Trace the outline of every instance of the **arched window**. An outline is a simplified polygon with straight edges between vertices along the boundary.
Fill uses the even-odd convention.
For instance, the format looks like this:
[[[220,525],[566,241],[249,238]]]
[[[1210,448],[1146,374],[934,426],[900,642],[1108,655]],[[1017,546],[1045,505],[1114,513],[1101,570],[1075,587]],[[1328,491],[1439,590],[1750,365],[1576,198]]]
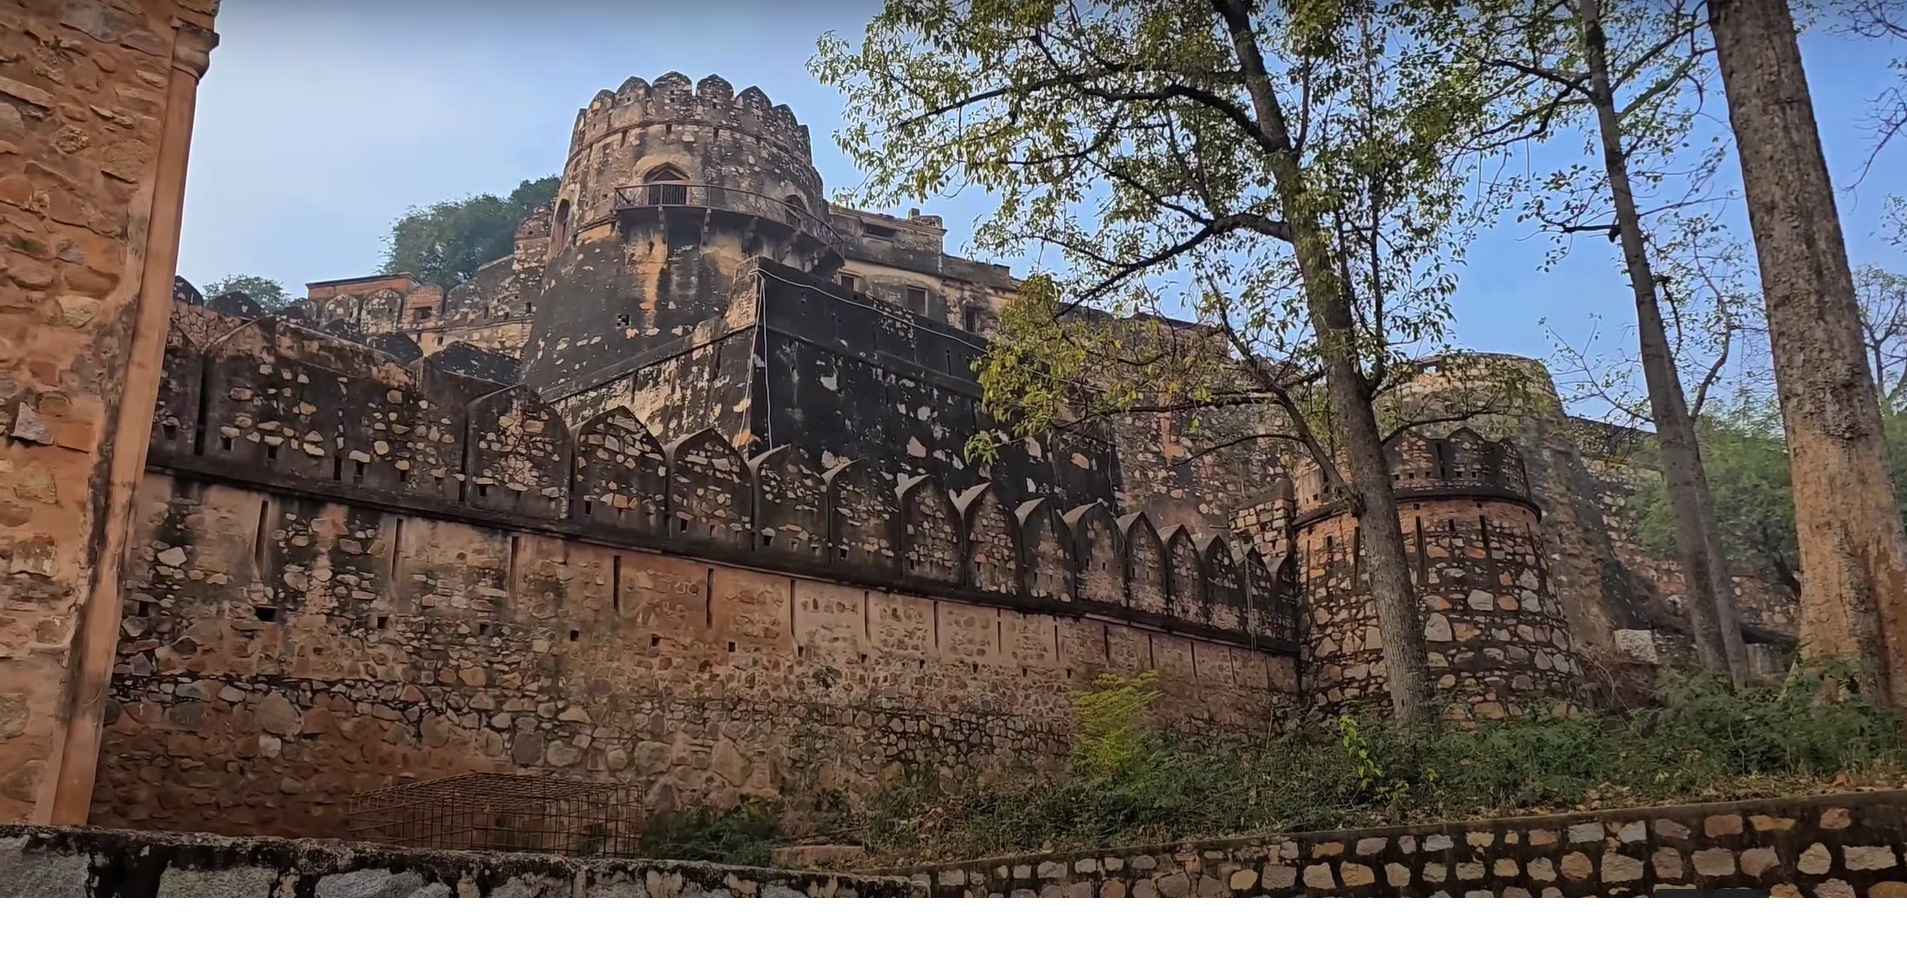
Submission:
[[[645,175],[644,180],[647,185],[646,203],[650,205],[686,205],[688,201],[687,176],[673,166],[665,165],[656,168]]]
[[[566,240],[570,214],[570,203],[568,199],[563,199],[558,204],[553,219],[552,242],[552,249],[559,250],[563,247]]]
[[[805,204],[798,195],[790,194],[783,201],[787,208],[784,212],[784,217],[790,225],[798,227],[805,209]]]

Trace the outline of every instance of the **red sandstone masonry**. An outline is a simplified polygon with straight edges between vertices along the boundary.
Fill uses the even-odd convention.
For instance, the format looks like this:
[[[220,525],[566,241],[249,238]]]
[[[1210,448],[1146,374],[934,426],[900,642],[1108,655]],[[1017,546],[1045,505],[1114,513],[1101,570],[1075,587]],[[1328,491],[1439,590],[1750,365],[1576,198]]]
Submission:
[[[186,158],[197,80],[207,67],[217,0],[0,2],[0,344],[0,609],[0,820],[81,818],[90,786],[98,718],[117,620],[117,568],[143,457],[143,432],[157,383],[167,295],[175,265]]]
[[[946,863],[883,872],[910,877],[920,889],[942,897],[1187,897],[1314,896],[1507,897],[1648,896],[1671,890],[1755,889],[1780,897],[1907,897],[1907,790],[1866,793],[1661,807],[1360,830],[1331,831]]]

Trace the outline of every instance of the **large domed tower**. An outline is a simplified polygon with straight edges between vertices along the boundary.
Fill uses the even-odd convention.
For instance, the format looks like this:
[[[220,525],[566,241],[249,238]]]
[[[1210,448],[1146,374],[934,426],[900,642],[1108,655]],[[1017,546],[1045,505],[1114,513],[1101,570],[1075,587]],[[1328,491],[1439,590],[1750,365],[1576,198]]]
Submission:
[[[819,174],[812,165],[809,132],[786,106],[776,106],[756,87],[736,95],[727,81],[713,75],[694,85],[680,73],[667,73],[651,83],[632,77],[615,92],[601,91],[578,116],[551,219],[550,248],[543,289],[524,352],[523,381],[548,395],[599,384],[727,311],[735,278],[744,262],[758,255],[827,278],[842,263],[842,242],[831,228]]]

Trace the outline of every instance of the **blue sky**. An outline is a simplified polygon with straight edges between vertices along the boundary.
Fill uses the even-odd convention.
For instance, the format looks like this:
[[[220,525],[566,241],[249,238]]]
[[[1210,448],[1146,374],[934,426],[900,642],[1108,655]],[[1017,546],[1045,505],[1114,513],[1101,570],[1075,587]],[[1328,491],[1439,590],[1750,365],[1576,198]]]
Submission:
[[[830,191],[859,179],[831,143],[843,102],[805,70],[817,37],[828,29],[857,34],[880,0],[707,0],[673,3],[566,0],[515,3],[451,0],[247,0],[226,4],[218,22],[222,41],[200,90],[179,272],[200,285],[229,274],[257,274],[278,280],[296,294],[307,281],[374,273],[387,229],[408,207],[483,192],[505,193],[519,181],[558,171],[575,114],[597,90],[674,70],[696,78],[718,72],[740,89],[755,84],[811,127],[817,167]],[[1458,340],[1467,347],[1549,357],[1554,348],[1539,319],[1579,345],[1599,316],[1606,334],[1621,342],[1632,307],[1610,243],[1584,240],[1556,271],[1540,270],[1548,240],[1512,223],[1491,232],[1472,248],[1456,299]],[[1907,143],[1898,144],[1852,189],[1870,147],[1860,117],[1900,48],[1815,34],[1802,41],[1830,168],[1843,189],[1839,198],[1852,259],[1907,271],[1903,255],[1875,235],[1885,195],[1907,193]],[[953,252],[966,242],[972,221],[986,211],[984,195],[972,192],[924,206],[946,217]]]

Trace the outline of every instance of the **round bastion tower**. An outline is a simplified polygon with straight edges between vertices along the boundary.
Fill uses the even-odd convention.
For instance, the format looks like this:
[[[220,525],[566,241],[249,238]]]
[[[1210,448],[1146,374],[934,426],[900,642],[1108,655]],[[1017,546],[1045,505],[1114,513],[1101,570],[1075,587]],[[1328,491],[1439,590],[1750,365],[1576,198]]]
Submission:
[[[1432,686],[1451,718],[1465,722],[1517,714],[1539,699],[1552,707],[1574,708],[1583,676],[1552,586],[1542,543],[1540,518],[1519,453],[1511,442],[1490,441],[1465,427],[1438,439],[1407,433],[1390,441],[1387,451],[1412,578],[1419,596]],[[1326,499],[1322,476],[1314,466],[1296,474],[1295,546],[1307,608],[1300,648],[1301,683],[1318,709],[1328,713],[1389,705],[1384,663],[1359,522],[1341,503]]]
[[[831,276],[842,261],[840,241],[830,226],[820,176],[812,165],[809,132],[786,106],[776,106],[756,87],[735,95],[729,82],[715,75],[694,84],[680,73],[667,73],[651,83],[631,77],[616,92],[600,91],[579,114],[551,215],[548,259],[540,303],[524,350],[523,381],[547,395],[615,378],[636,358],[726,314],[738,269],[750,258],[761,256],[822,276]]]

